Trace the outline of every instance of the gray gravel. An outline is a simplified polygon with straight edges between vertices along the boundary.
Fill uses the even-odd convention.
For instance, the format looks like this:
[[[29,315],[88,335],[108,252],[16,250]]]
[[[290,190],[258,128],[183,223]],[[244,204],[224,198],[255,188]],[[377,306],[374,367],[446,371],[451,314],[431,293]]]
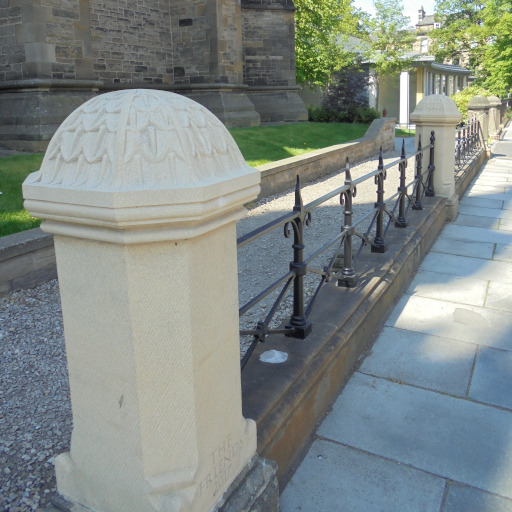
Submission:
[[[0,300],[0,346],[2,356],[0,366],[0,510],[15,512],[38,510],[47,504],[50,496],[57,491],[52,463],[56,455],[69,450],[72,422],[60,303],[57,281],[52,281],[33,289],[20,291]],[[292,252],[292,239],[286,239],[281,229],[239,250],[240,304],[252,298],[253,290],[261,290],[278,276],[287,271]],[[306,230],[307,254],[340,232],[343,217],[338,197],[313,212],[312,224]],[[290,192],[263,200],[252,206],[247,216],[237,227],[239,234],[248,232],[264,223],[289,211],[293,207],[294,195]],[[321,180],[303,188],[304,204],[344,184],[344,172]],[[375,186],[372,181],[358,188],[354,219],[372,208],[375,200]],[[269,298],[263,305],[259,305],[241,319],[241,328],[248,328],[263,317],[270,302]],[[355,166],[352,170],[353,179],[375,169],[377,164],[375,160]],[[398,169],[394,168],[388,175],[385,185],[386,190],[394,193],[398,185]],[[290,317],[291,301],[289,296],[285,301],[284,308],[277,316],[274,325]],[[315,289],[318,276],[306,280],[306,289],[309,294]],[[386,163],[399,157],[397,152],[385,154]],[[321,268],[325,262],[321,261],[316,266]],[[408,175],[414,171],[408,168]]]

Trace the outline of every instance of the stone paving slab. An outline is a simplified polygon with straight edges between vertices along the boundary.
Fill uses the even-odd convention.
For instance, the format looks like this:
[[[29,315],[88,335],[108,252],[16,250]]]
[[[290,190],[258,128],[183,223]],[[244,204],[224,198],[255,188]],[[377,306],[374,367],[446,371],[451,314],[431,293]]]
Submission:
[[[500,186],[496,184],[486,183],[474,182],[470,189],[471,192],[481,192],[485,193],[489,192],[492,193],[505,194],[509,191],[512,190],[512,186]]]
[[[489,243],[461,240],[455,240],[445,237],[439,237],[432,247],[431,251],[433,252],[444,253],[463,256],[488,259],[492,258],[495,252],[496,244],[488,242]]]
[[[491,219],[493,218],[477,215],[470,215],[459,213],[459,214],[455,222],[456,225],[475,227],[491,229],[499,229],[500,221],[502,219]]]
[[[482,347],[478,353],[469,395],[472,399],[512,410],[512,352]]]
[[[461,203],[459,209],[459,214],[466,215],[477,215],[483,217],[488,217],[496,219],[512,219],[512,211],[494,208],[484,208],[466,205]]]
[[[483,183],[491,185],[502,184],[506,184],[511,183],[508,181],[512,174],[506,173],[502,173],[486,172],[481,174],[475,179],[473,183],[476,184]]]
[[[474,190],[470,190],[465,197],[470,198],[479,198],[483,200],[501,201],[508,202],[512,200],[511,194],[507,193],[498,193],[490,191]]]
[[[493,256],[495,260],[507,262],[512,262],[512,246],[508,245],[498,244],[496,244],[495,249],[494,256]]]
[[[460,204],[467,205],[482,207],[487,208],[503,208],[503,201],[498,201],[491,199],[484,199],[477,197],[464,197],[460,202]]]
[[[344,511],[357,512],[382,512],[415,511],[438,512],[443,498],[445,483],[443,479],[415,469],[324,440],[317,440],[313,444],[303,463],[297,471],[280,498],[280,512],[340,512]]]
[[[512,500],[510,500],[484,492],[478,489],[464,486],[450,485],[444,507],[443,512],[512,512]]]
[[[421,269],[424,270],[457,276],[483,280],[494,280],[506,283],[512,283],[512,263],[501,261],[496,261],[475,257],[469,257],[444,253],[439,253],[431,252],[425,258],[422,263]]]
[[[387,321],[386,326],[448,338],[479,345],[512,350],[512,315],[508,312],[495,310],[421,297],[411,296],[404,296],[400,301]]]
[[[501,495],[512,499],[512,412],[497,409],[469,401],[356,373],[351,379],[336,402],[332,411],[318,430],[320,436],[414,467],[451,480]]]
[[[442,234],[440,236],[441,239],[461,240],[475,241],[473,242],[495,243],[507,245],[512,245],[512,234],[509,234],[490,229],[462,226],[454,224],[450,224],[444,227]]]
[[[512,220],[506,219],[501,219],[499,225],[498,229],[501,230],[508,231],[512,231]]]
[[[466,396],[476,352],[476,346],[467,343],[409,331],[386,327],[379,336],[370,354],[364,361],[360,369],[361,373],[387,378],[396,381],[457,396]]]
[[[423,297],[426,297],[477,306],[484,306],[486,298],[489,283],[485,280],[462,277],[457,277],[451,276],[448,280],[446,274],[423,270],[419,270],[407,290],[407,294]]]
[[[490,282],[488,287],[486,301],[485,306],[489,308],[507,311],[512,312],[512,284],[508,284],[499,282]]]

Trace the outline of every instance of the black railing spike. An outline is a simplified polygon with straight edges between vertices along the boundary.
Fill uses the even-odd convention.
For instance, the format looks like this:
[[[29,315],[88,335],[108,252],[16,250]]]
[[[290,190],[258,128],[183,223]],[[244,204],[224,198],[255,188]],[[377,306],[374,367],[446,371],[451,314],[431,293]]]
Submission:
[[[415,210],[422,210],[423,208],[421,201],[422,195],[423,180],[422,179],[422,154],[420,150],[420,153],[417,153],[415,159],[415,201],[413,202],[412,209]],[[421,145],[418,149],[421,150]]]
[[[430,140],[430,149],[428,171],[427,186],[425,194],[428,197],[435,197],[434,181],[434,177],[433,175],[435,171],[434,158],[435,133],[432,129]]]
[[[384,240],[384,229],[383,225],[385,204],[384,199],[384,180],[386,176],[386,172],[384,168],[382,145],[379,152],[379,158],[378,173],[375,177],[375,182],[377,186],[377,201],[374,207],[378,209],[376,220],[376,234],[373,242],[371,246],[371,251],[382,253],[386,252],[387,246]]]
[[[352,180],[351,176],[350,167],[349,158],[347,155],[346,159],[345,168],[345,185],[350,184]]]
[[[301,193],[300,182],[300,178],[298,174],[296,178],[295,197],[295,205],[293,210],[296,211],[302,209],[303,205],[303,202]]]
[[[406,181],[406,177],[405,170],[407,166],[407,162],[405,150],[405,138],[402,142],[401,156],[401,160],[399,164],[399,168],[400,180],[398,189],[399,193],[399,210],[398,217],[395,222],[395,227],[402,228],[408,227],[405,216],[405,200],[407,192]]]
[[[418,136],[418,143],[417,150],[420,151],[421,151],[422,148],[421,133]]]

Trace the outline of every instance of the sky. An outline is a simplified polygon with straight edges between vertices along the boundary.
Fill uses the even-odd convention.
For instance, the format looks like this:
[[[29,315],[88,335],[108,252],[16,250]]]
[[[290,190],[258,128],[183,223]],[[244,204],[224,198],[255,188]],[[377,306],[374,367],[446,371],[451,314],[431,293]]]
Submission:
[[[404,10],[404,15],[411,17],[411,25],[413,26],[417,23],[418,17],[418,11],[422,5],[427,15],[428,14],[434,14],[435,0],[419,0],[415,1],[407,0],[403,0]],[[361,9],[366,12],[373,13],[374,9],[372,0],[354,0],[353,5]]]

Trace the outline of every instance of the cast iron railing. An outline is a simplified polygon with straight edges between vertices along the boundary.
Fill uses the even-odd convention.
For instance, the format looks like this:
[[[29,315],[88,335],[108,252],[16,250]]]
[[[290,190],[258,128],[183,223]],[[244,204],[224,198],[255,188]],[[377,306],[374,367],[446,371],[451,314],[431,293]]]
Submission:
[[[473,119],[465,125],[457,129],[455,135],[455,173],[456,179],[460,177],[485,147],[485,144],[479,120]]]
[[[422,202],[423,196],[434,196],[433,177],[435,136],[432,130],[429,144],[423,148],[419,137],[417,151],[406,157],[404,140],[400,159],[384,166],[382,147],[380,151],[377,169],[357,179],[352,179],[348,157],[346,161],[344,185],[305,205],[303,203],[300,184],[298,175],[295,191],[295,203],[291,212],[238,238],[236,245],[240,248],[279,228],[283,228],[285,238],[293,238],[293,259],[290,263],[288,271],[239,309],[240,317],[272,293],[279,291],[278,295],[263,320],[257,321],[253,329],[240,329],[240,335],[251,335],[253,339],[241,362],[242,369],[246,364],[258,342],[264,342],[269,334],[279,333],[296,338],[306,338],[313,328],[309,317],[322,286],[334,278],[340,286],[355,287],[358,279],[356,268],[358,258],[365,246],[371,246],[371,252],[386,252],[387,245],[385,239],[389,227],[393,222],[396,228],[407,227],[407,214],[410,207],[415,210],[423,210]],[[341,232],[305,259],[304,255],[305,246],[304,229],[312,223],[312,211],[330,199],[339,195],[344,217]],[[372,211],[360,218],[357,222],[353,222],[353,199],[356,195],[358,185],[373,178],[377,188],[377,200]],[[284,328],[270,328],[275,315],[293,284],[293,313]],[[398,192],[385,200],[384,182],[387,176],[387,170],[398,165],[399,183]],[[320,280],[307,304],[304,289],[304,278],[309,272],[320,275]],[[313,268],[310,263],[333,248],[333,252],[328,255],[328,263],[322,268]],[[413,180],[407,184],[406,171],[408,160],[415,157],[415,171]],[[422,172],[422,157],[425,150],[429,150],[429,166]],[[360,246],[354,257],[352,248],[354,236],[360,238]],[[335,266],[342,252],[342,267]],[[369,225],[366,230],[361,229],[368,221]],[[376,236],[370,237],[374,230]]]

